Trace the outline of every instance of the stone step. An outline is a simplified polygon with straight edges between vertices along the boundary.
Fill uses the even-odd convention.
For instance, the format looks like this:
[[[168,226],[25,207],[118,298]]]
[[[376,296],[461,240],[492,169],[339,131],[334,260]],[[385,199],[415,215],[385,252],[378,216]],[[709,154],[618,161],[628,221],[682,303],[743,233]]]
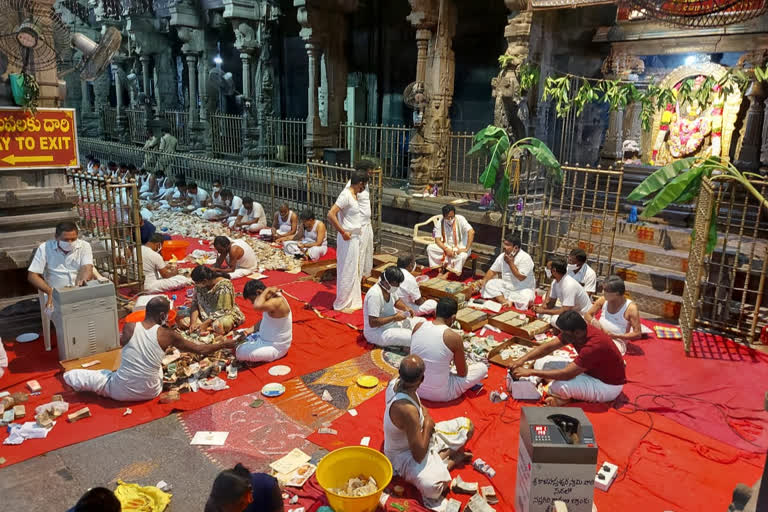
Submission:
[[[671,322],[678,322],[682,303],[682,297],[673,294],[658,290],[643,284],[627,282],[626,287],[628,296],[637,303],[640,310],[643,314],[658,317]]]
[[[691,229],[645,221],[631,224],[622,217],[617,220],[616,238],[645,245],[653,245],[686,251],[690,250],[691,242]],[[603,222],[602,218],[586,214],[580,214],[574,217],[568,218],[568,233],[575,233],[583,238],[589,238],[590,234],[594,236],[603,232],[607,232],[613,228],[613,220]]]
[[[62,212],[53,212],[35,213],[19,215],[0,216],[0,231],[4,232],[8,232],[47,228],[52,233],[56,224],[63,221],[75,221],[77,217],[76,211],[70,209]]]
[[[612,257],[613,262],[621,261],[640,264],[676,272],[687,272],[689,251],[675,250],[664,250],[662,246],[648,245],[617,238],[614,242]],[[593,242],[582,240],[575,244],[587,252],[589,260],[593,262],[593,268],[600,275],[604,274],[610,269],[594,268],[594,263],[599,255],[601,261],[605,261],[610,253],[610,240],[604,240],[602,244],[597,241]],[[570,243],[569,247],[560,247],[555,251],[559,254],[564,255],[568,253],[572,244],[571,240],[563,239],[563,243]]]
[[[28,247],[35,247],[44,241],[54,237],[54,231],[51,227],[43,228],[25,230],[0,232],[0,251],[15,250]]]
[[[634,283],[650,287],[658,291],[662,291],[681,296],[685,285],[686,274],[681,271],[671,270],[633,262],[612,260],[612,274],[619,275],[626,283]]]

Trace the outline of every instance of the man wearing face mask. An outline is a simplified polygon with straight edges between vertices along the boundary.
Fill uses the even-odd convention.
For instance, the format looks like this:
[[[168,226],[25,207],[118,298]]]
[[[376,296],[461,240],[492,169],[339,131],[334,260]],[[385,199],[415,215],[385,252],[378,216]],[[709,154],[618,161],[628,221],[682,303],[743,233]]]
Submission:
[[[582,285],[587,293],[591,294],[595,293],[596,289],[597,276],[594,270],[590,266],[586,264],[587,258],[586,252],[582,249],[578,248],[574,248],[569,252],[567,270],[569,275],[575,279],[578,283]]]
[[[221,221],[225,221],[232,224],[237,218],[238,212],[243,205],[243,201],[241,197],[237,196],[229,189],[223,189],[220,194],[223,204],[221,207],[221,214],[209,220]]]
[[[243,343],[237,346],[236,351],[237,360],[252,362],[270,362],[284,357],[290,348],[292,340],[292,312],[287,301],[276,287],[266,287],[261,280],[251,280],[244,286],[243,297],[247,300],[252,302],[255,310],[263,312],[262,320],[249,330],[249,334]]]
[[[415,312],[407,307],[397,296],[399,286],[403,281],[403,273],[398,267],[393,265],[387,268],[382,274],[379,282],[371,287],[366,294],[363,306],[364,328],[364,336],[368,342],[380,346],[410,346],[413,328],[425,321],[423,318],[415,318]]]
[[[167,348],[176,347],[181,351],[207,355],[222,349],[232,349],[235,344],[234,340],[219,338],[213,344],[199,344],[191,342],[170,328],[166,327],[170,306],[169,300],[165,297],[155,297],[147,303],[143,322],[125,324],[120,341],[122,347],[120,368],[116,371],[76,369],[66,372],[63,377],[65,382],[76,391],[92,392],[117,401],[136,401],[153,399],[162,393],[162,362]]]
[[[189,182],[187,189],[187,198],[188,208],[199,211],[201,216],[203,212],[199,210],[206,207],[210,204],[210,198],[208,192],[201,188],[194,182]]]
[[[412,273],[417,268],[412,254],[404,254],[399,257],[397,261],[397,265],[403,273],[404,279],[398,290],[398,296],[407,307],[415,311],[417,315],[422,316],[434,313],[437,303],[435,300],[422,297],[418,283]]]
[[[435,243],[427,245],[430,268],[440,268],[456,275],[461,275],[463,267],[471,252],[474,236],[474,230],[464,216],[456,214],[455,207],[451,205],[445,205],[442,209],[442,220],[435,226],[434,233]]]
[[[565,260],[561,257],[555,256],[547,262],[546,275],[553,278],[551,289],[545,297],[543,304],[532,308],[535,312],[543,317],[545,321],[549,321],[553,327],[557,327],[557,316],[569,310],[574,310],[584,316],[592,306],[592,301],[584,288],[572,277],[567,274],[567,266]],[[559,299],[560,305],[556,305]]]
[[[144,291],[151,293],[156,293],[174,290],[193,285],[193,281],[188,277],[183,275],[179,275],[178,270],[174,264],[170,264],[164,261],[163,257],[159,254],[162,248],[164,240],[163,235],[156,233],[151,236],[149,241],[141,247],[142,253],[142,262],[144,277]]]
[[[519,235],[514,233],[507,233],[502,246],[502,252],[496,259],[480,283],[481,295],[483,299],[491,299],[505,305],[510,305],[521,310],[527,309],[535,298],[535,289],[534,264],[532,259],[526,252],[521,249],[521,240]]]
[[[213,183],[212,193],[210,195],[209,207],[203,212],[200,213],[205,220],[219,220],[224,216],[228,216],[230,209],[225,205],[225,200],[222,196],[222,187],[220,179],[216,179]]]
[[[58,223],[55,229],[55,238],[42,243],[38,248],[28,269],[28,280],[39,292],[44,334],[47,340],[50,335],[50,317],[53,312],[53,289],[85,285],[87,281],[94,279],[92,249],[89,243],[78,239],[78,228],[74,223],[66,221]]]

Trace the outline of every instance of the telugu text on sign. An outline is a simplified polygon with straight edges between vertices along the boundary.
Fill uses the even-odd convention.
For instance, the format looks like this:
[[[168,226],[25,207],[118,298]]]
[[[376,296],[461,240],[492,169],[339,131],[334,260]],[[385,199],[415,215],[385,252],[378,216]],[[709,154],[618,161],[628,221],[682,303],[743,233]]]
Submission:
[[[68,168],[79,166],[76,134],[75,111],[71,109],[38,109],[35,115],[20,108],[0,108],[0,169]]]

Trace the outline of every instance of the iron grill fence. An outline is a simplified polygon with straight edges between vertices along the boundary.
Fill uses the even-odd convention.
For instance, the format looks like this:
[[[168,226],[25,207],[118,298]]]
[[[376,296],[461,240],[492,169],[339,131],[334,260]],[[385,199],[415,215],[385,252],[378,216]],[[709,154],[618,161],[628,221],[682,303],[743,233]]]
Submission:
[[[111,107],[104,107],[99,110],[99,121],[103,137],[107,140],[118,140],[117,125],[117,120],[116,109]]]
[[[144,144],[150,136],[146,128],[146,111],[143,109],[126,109],[125,111],[128,121],[129,134],[131,142],[137,144]]]
[[[448,164],[448,169],[445,174],[445,180],[443,187],[446,194],[476,196],[483,195],[486,191],[479,183],[479,177],[483,173],[488,162],[487,155],[480,153],[470,156],[466,156],[474,142],[474,134],[467,132],[454,132],[449,135]]]
[[[267,136],[266,145],[269,150],[270,158],[277,161],[295,164],[302,164],[306,163],[306,152],[304,146],[304,141],[306,138],[306,121],[299,119],[288,119],[268,118],[267,123]]]
[[[382,170],[382,178],[385,182],[399,184],[407,182],[410,163],[410,155],[408,150],[411,128],[403,126],[393,126],[358,124],[340,124],[339,146],[350,149],[352,163],[365,159],[369,159],[379,163]]]
[[[686,351],[690,351],[693,329],[699,327],[727,333],[750,343],[758,341],[762,330],[768,325],[768,291],[765,286],[768,270],[768,209],[740,184],[715,178],[703,180],[697,203],[694,232],[695,236],[690,252],[680,320],[683,332]],[[718,240],[711,254],[705,251],[711,222],[717,222]],[[768,192],[768,181],[756,180],[751,184],[764,198]]]
[[[179,148],[187,148],[189,145],[189,117],[188,112],[182,111],[164,111],[159,113],[159,117],[165,121],[172,135],[177,138]]]
[[[117,288],[126,287],[142,289],[144,280],[142,263],[140,231],[140,208],[136,182],[120,183],[74,170],[67,170],[68,183],[72,183],[78,195],[77,209],[83,234],[90,239],[94,255],[94,267],[103,275],[111,280]]]
[[[214,155],[219,155],[240,156],[243,148],[243,130],[244,118],[240,116],[219,114],[211,114],[209,118],[212,151]]]

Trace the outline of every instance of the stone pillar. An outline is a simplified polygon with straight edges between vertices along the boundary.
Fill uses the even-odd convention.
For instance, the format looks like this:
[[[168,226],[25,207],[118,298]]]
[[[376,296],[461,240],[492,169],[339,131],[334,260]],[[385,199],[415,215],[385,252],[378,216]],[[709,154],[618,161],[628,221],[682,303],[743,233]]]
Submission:
[[[760,167],[761,146],[763,141],[764,119],[764,101],[766,97],[766,89],[762,82],[753,80],[749,86],[745,94],[749,99],[750,104],[743,123],[735,154],[735,160],[734,165],[741,170],[753,172],[757,171]]]
[[[188,119],[191,121],[197,120],[198,116],[198,85],[197,80],[198,76],[197,65],[197,55],[193,54],[186,54],[185,59],[187,64],[188,78],[188,90],[189,98]]]
[[[120,142],[127,143],[130,141],[130,133],[127,116],[123,104],[123,71],[118,63],[111,64],[111,69],[114,81],[116,98],[115,108],[116,120],[116,126],[118,138]]]
[[[610,111],[609,124],[604,143],[600,153],[601,162],[607,165],[613,165],[614,163],[623,159],[623,127],[624,111],[621,107],[616,110],[611,112]]]
[[[525,137],[527,133],[526,120],[521,118],[520,104],[528,98],[523,98],[520,89],[518,72],[520,67],[528,57],[532,19],[532,12],[527,10],[527,0],[505,0],[505,4],[510,12],[504,34],[508,46],[504,55],[508,58],[505,65],[491,82],[494,100],[494,125],[505,129],[512,139],[517,139]],[[523,105],[523,112],[527,112],[527,105]]]
[[[88,86],[88,82],[84,80],[81,80],[81,110],[83,114],[92,112],[90,96],[90,92]]]
[[[308,103],[307,132],[308,140],[310,137],[310,133],[314,134],[318,132],[321,125],[319,111],[319,104],[318,97],[320,81],[320,51],[318,47],[315,43],[308,41],[305,45],[308,58]]]
[[[150,85],[151,69],[150,71],[151,56],[147,55],[141,55],[139,59],[142,67],[142,91],[146,96],[147,98],[151,97],[150,90]]]
[[[245,52],[240,53],[240,58],[242,62],[242,93],[245,98],[252,98],[252,89],[251,91],[252,84],[251,53]]]
[[[417,30],[417,79],[423,76],[423,82],[428,104],[423,116],[422,124],[414,133],[409,144],[410,162],[410,185],[417,189],[436,183],[442,186],[446,180],[451,127],[449,115],[449,110],[453,99],[455,62],[452,44],[456,26],[456,9],[454,0],[409,0],[412,12],[407,18]],[[424,52],[426,42],[426,55]]]

